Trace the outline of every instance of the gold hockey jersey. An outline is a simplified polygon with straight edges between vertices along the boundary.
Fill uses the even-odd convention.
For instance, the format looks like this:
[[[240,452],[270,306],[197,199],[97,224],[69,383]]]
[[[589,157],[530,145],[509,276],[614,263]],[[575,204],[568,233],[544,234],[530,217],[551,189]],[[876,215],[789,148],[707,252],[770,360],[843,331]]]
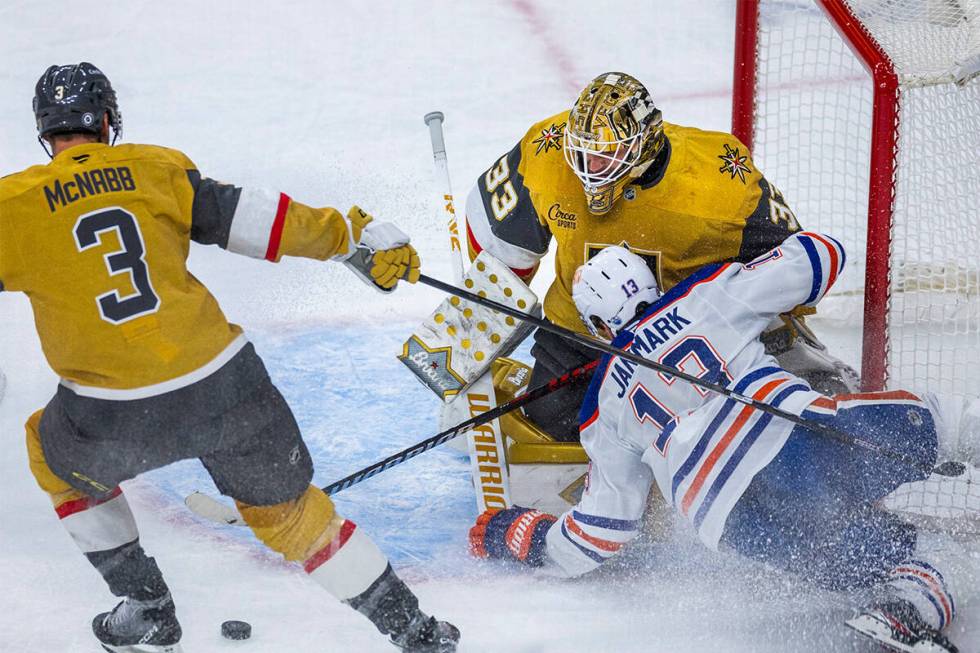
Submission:
[[[546,316],[561,327],[586,332],[570,295],[575,269],[608,245],[623,245],[646,259],[665,291],[704,265],[724,261],[746,262],[776,246],[801,227],[782,197],[755,166],[746,147],[732,135],[665,123],[666,145],[649,170],[628,185],[609,213],[599,217],[589,214],[581,183],[564,160],[563,137],[568,114],[567,110],[534,125],[520,142],[480,177],[466,202],[467,234],[471,258],[485,249],[529,281],[553,238],[556,242],[556,277],[543,301]]]
[[[292,201],[284,194],[237,187],[202,177],[190,160],[180,152],[156,146],[129,144],[116,146],[95,143],[75,146],[60,153],[49,163],[0,179],[0,290],[25,292],[31,303],[45,357],[66,386],[82,395],[113,399],[142,398],[187,385],[216,370],[246,343],[240,328],[227,321],[214,297],[185,267],[191,239],[248,255],[276,261],[284,254],[324,259],[349,253],[360,236],[344,216],[332,208],[314,209]]]

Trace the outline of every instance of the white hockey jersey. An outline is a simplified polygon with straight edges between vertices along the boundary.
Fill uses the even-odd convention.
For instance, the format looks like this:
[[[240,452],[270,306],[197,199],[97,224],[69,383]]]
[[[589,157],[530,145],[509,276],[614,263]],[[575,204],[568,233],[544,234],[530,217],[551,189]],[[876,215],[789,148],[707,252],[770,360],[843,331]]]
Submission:
[[[684,380],[607,355],[600,363],[581,409],[581,440],[592,462],[586,488],[580,503],[560,517],[547,533],[548,571],[573,577],[600,565],[637,534],[651,485],[655,480],[662,494],[694,527],[705,545],[716,550],[728,515],[756,473],[768,464],[784,445],[795,424],[694,386]],[[840,244],[829,236],[805,232],[791,236],[775,249],[746,264],[730,263],[707,266],[668,291],[633,325],[618,334],[614,345],[798,415],[820,395],[801,379],[780,368],[757,337],[775,316],[801,305],[816,305],[842,272],[846,257]]]

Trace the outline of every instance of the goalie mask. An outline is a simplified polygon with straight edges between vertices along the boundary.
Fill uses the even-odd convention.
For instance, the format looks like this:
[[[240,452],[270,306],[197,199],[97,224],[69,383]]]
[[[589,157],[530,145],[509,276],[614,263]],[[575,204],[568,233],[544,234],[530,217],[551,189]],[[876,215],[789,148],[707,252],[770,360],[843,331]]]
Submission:
[[[574,302],[581,318],[593,336],[607,338],[610,334],[603,332],[606,326],[614,337],[641,312],[658,300],[661,294],[656,279],[643,258],[622,247],[610,245],[576,270],[573,281],[572,292]]]
[[[564,140],[564,153],[567,162],[583,185],[590,212],[596,215],[606,214],[631,180],[642,175],[654,160],[664,145],[664,132],[661,112],[655,106],[646,88],[634,77],[621,73],[611,72],[602,74],[590,82],[579,96],[570,112]]]

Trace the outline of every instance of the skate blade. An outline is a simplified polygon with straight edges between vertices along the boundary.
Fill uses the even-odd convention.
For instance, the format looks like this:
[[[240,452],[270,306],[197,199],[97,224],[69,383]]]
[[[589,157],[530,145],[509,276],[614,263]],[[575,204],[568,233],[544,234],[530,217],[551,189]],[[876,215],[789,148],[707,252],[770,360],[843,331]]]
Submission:
[[[121,646],[112,646],[103,643],[102,647],[111,653],[184,653],[180,643],[168,645],[151,645],[145,644]]]
[[[860,634],[873,640],[887,650],[902,653],[918,653],[921,649],[916,649],[910,646],[894,640],[891,636],[891,629],[889,625],[870,615],[864,614],[845,621],[845,625]]]

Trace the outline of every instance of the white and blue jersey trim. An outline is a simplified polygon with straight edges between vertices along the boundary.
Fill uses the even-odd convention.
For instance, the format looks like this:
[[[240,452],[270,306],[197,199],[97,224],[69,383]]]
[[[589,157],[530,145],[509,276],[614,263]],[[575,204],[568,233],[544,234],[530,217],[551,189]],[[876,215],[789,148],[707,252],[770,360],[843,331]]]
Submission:
[[[700,528],[739,467],[769,426],[774,416],[769,413],[754,414],[740,425],[735,409],[745,405],[728,398],[717,411],[691,451],[671,479],[671,499],[684,515],[688,515],[696,529]],[[777,408],[798,392],[812,393],[811,388],[774,365],[753,370],[737,381],[733,391],[743,394],[752,387],[759,388],[775,381],[779,382],[767,392],[767,403]],[[712,465],[719,462],[721,466],[712,480]],[[676,428],[678,420],[667,426],[671,432]],[[692,517],[687,511],[697,505]]]
[[[816,304],[834,284],[844,268],[846,261],[846,254],[841,244],[831,237],[810,232],[803,232],[793,236],[800,243],[808,257],[813,271],[813,281],[810,293],[803,303],[809,305]]]

